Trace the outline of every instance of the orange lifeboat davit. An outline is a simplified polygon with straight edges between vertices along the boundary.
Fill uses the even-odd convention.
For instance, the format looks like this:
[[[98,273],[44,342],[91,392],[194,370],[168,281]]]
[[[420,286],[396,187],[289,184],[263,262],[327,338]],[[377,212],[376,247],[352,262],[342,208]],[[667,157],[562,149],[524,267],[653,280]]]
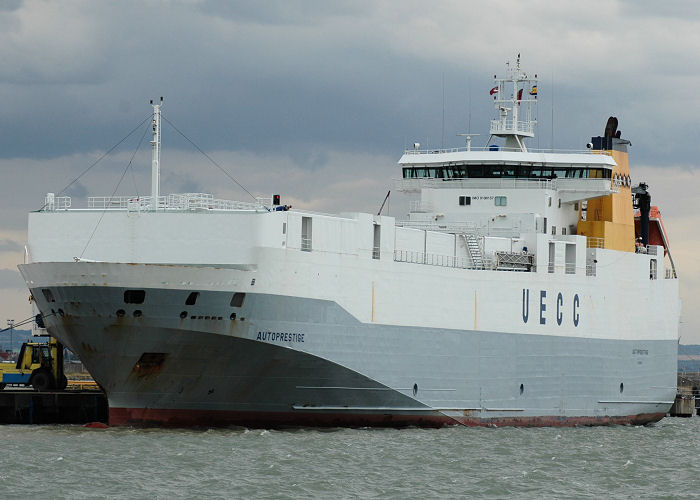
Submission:
[[[656,245],[664,247],[664,255],[669,254],[669,240],[662,220],[661,213],[658,206],[651,206],[649,214],[649,245]],[[634,215],[635,227],[635,238],[640,237],[641,235],[640,222],[640,214],[639,210],[636,210]]]

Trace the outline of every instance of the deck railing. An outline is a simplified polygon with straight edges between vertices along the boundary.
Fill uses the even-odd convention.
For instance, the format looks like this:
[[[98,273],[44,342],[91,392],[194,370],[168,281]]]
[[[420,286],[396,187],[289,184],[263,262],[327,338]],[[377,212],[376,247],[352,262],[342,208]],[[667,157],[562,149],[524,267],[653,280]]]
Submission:
[[[214,198],[213,194],[201,193],[184,193],[182,194],[172,194],[165,196],[159,196],[155,204],[152,196],[106,196],[88,197],[87,210],[113,210],[146,211],[155,209],[165,211],[219,211],[258,210],[272,207],[272,198],[256,198],[255,202],[244,202]],[[46,196],[44,211],[66,210],[71,207],[71,197],[62,197]]]
[[[426,253],[407,250],[394,250],[394,261],[399,262],[411,263],[447,267],[467,269],[494,269],[494,263],[492,259],[483,259],[483,266],[475,266],[468,257],[458,257],[436,254]]]

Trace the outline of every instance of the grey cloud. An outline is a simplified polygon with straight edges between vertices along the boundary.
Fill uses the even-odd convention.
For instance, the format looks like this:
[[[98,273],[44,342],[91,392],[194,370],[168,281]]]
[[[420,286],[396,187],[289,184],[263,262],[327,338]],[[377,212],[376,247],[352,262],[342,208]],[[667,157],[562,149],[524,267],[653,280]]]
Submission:
[[[17,252],[23,250],[23,246],[12,240],[8,239],[0,239],[0,252]]]
[[[0,269],[0,289],[26,289],[26,284],[18,271],[9,270],[7,269]]]
[[[168,192],[188,193],[207,192],[211,191],[211,185],[204,189],[199,180],[192,179],[191,175],[166,171],[163,176],[162,181],[163,186]]]
[[[18,9],[22,6],[22,0],[3,0],[0,4],[0,11],[14,11]]]
[[[199,5],[199,9],[208,15],[220,16],[240,22],[245,21],[267,25],[312,25],[330,17],[356,17],[367,13],[371,7],[372,3],[367,1],[347,0],[330,2],[322,0],[271,0],[262,2],[213,0],[207,0]]]
[[[659,8],[660,4],[654,0],[617,0],[623,13],[627,16],[646,18],[657,18],[661,17],[670,18],[689,19],[700,15],[700,4],[695,0],[675,0],[665,8]]]
[[[500,59],[488,67],[471,65],[471,58],[447,64],[440,58],[421,57],[387,45],[380,18],[373,25],[374,3],[240,2],[209,2],[195,4],[175,4],[167,9],[157,9],[154,4],[129,3],[109,4],[86,2],[80,16],[68,8],[64,16],[82,19],[88,29],[79,45],[81,57],[75,57],[76,40],[54,39],[57,66],[68,56],[72,74],[81,75],[69,86],[55,76],[62,71],[31,56],[29,70],[40,85],[0,85],[0,98],[4,103],[0,125],[5,132],[0,139],[0,155],[42,157],[109,148],[150,111],[148,98],[165,95],[164,115],[206,151],[225,149],[270,152],[288,151],[300,158],[319,147],[347,150],[365,150],[398,155],[403,146],[416,140],[432,148],[443,145],[441,75],[445,74],[446,87],[445,146],[461,145],[455,134],[467,129],[468,99],[472,99],[472,131],[485,134],[492,112],[488,101],[489,75],[503,70]],[[550,147],[550,94],[556,89],[556,147],[578,148],[585,144],[608,114],[645,116],[637,104],[643,96],[623,103],[620,91],[623,81],[585,82],[579,87],[542,81],[539,134],[535,146]],[[652,145],[677,143],[673,156],[687,163],[695,160],[691,128],[664,126],[665,116],[658,114],[655,127],[641,127],[632,138],[636,154],[652,161],[668,153]],[[165,124],[164,149],[192,147]],[[19,54],[32,53],[31,40],[18,39]],[[146,20],[153,16],[169,28],[154,31]],[[274,40],[267,24],[275,25]],[[117,38],[125,43],[104,43]]]
[[[62,193],[63,195],[78,198],[85,198],[88,194],[87,190],[83,184],[82,185],[79,181],[72,184]]]

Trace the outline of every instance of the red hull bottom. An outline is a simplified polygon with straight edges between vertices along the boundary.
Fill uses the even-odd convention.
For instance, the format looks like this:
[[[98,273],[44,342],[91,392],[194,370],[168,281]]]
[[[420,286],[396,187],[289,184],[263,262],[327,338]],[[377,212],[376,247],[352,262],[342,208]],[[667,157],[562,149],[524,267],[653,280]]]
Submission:
[[[425,415],[409,414],[357,414],[255,412],[150,409],[136,408],[109,408],[109,425],[114,426],[157,427],[217,427],[238,426],[252,428],[327,427],[391,427],[395,428],[412,426],[433,428],[456,425],[488,427],[514,426],[521,427],[564,427],[610,425],[643,425],[660,421],[666,413],[651,413],[625,416],[581,417],[543,416],[531,417],[512,417],[484,419],[472,417],[450,417],[440,414]]]

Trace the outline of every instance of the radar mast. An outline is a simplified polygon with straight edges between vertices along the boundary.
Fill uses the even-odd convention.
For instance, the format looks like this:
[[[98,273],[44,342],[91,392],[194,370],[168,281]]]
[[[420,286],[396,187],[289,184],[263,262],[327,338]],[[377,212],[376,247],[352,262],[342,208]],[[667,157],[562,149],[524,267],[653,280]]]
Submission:
[[[152,181],[151,204],[151,208],[154,212],[158,209],[159,199],[159,186],[160,164],[161,138],[161,109],[163,102],[163,97],[160,97],[160,102],[154,105],[153,100],[149,101],[153,108],[153,138],[151,142],[152,148]]]
[[[494,137],[501,137],[505,138],[504,150],[526,152],[525,138],[534,137],[534,128],[537,122],[534,116],[537,103],[537,74],[532,78],[520,69],[520,54],[518,54],[516,63],[514,67],[507,63],[506,78],[498,78],[494,75],[495,86],[490,91],[494,98],[494,104],[500,116],[491,122],[489,144]],[[520,118],[524,115],[524,119]]]

